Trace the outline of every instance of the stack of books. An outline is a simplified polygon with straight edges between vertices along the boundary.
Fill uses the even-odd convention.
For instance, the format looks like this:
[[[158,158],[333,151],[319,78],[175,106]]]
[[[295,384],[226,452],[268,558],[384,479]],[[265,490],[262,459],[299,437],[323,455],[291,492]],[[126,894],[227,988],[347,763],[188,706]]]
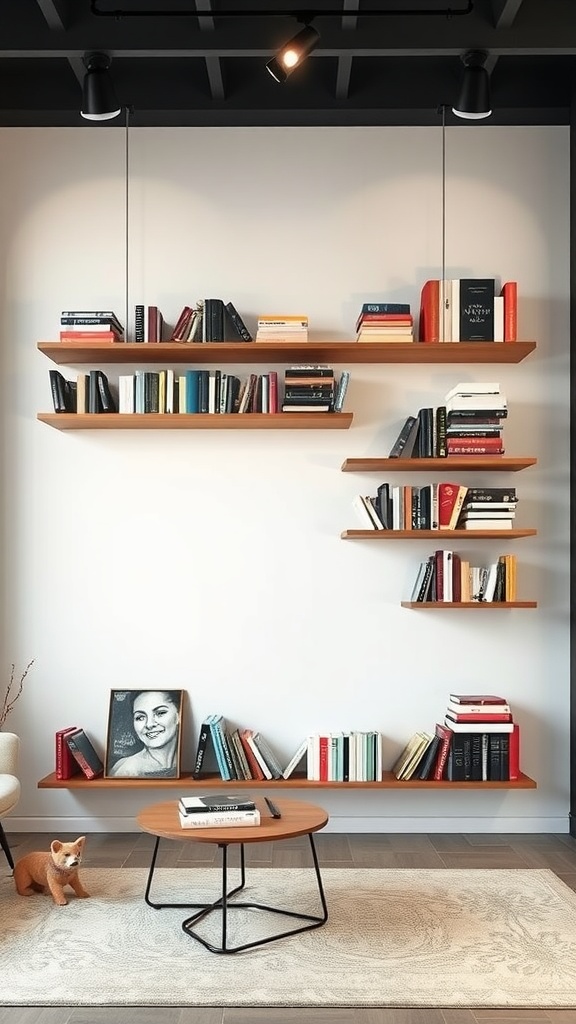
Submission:
[[[274,314],[272,315],[262,315],[258,317],[256,338],[256,342],[284,342],[288,343],[299,342],[308,342],[308,315],[300,315]]]
[[[507,399],[496,382],[460,382],[445,395],[446,421],[446,455],[502,455],[505,450],[503,442],[501,421],[507,417]]]
[[[383,303],[364,303],[356,322],[356,341],[361,342],[410,342],[414,341],[413,328],[413,318],[411,314],[409,304],[381,302]]]
[[[484,529],[512,529],[518,501],[515,488],[503,487],[482,488],[470,487],[466,491],[459,520],[459,526],[467,530]]]
[[[333,368],[325,365],[315,364],[293,366],[285,370],[284,381],[284,394],[282,412],[327,412],[334,411],[335,399],[335,377]]]
[[[120,342],[124,340],[124,329],[114,311],[81,311],[74,310],[70,311],[62,311],[60,321],[61,328],[60,333],[60,340],[70,342]]]
[[[412,737],[391,769],[398,779],[414,778],[460,782],[513,781],[520,777],[520,732],[518,724],[514,722],[510,705],[505,697],[488,694],[468,694],[450,693],[444,722],[436,722],[434,734],[419,732]]]
[[[240,827],[260,825],[260,813],[250,795],[229,793],[203,796],[184,796],[180,798],[178,805],[178,811],[181,827],[186,829],[205,828]]]

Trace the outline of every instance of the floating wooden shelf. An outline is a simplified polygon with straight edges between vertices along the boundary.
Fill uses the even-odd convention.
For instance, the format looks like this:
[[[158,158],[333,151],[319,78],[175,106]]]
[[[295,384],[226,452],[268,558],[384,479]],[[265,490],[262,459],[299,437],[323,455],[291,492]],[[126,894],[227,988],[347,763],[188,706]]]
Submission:
[[[90,414],[60,413],[38,413],[36,419],[59,430],[106,429],[140,430],[145,429],[312,429],[349,429],[353,419],[353,413],[281,413],[273,414],[257,413],[235,414],[172,414],[132,413],[122,414],[112,413]]]
[[[366,530],[348,529],[341,533],[341,539],[384,540],[433,540],[464,539],[468,540],[485,539],[517,539],[537,535],[537,529],[510,529],[498,530],[494,529],[476,530],[419,530]]]
[[[234,343],[179,343],[175,342],[147,343],[38,342],[38,349],[55,363],[63,365],[86,363],[218,363],[323,362],[327,361],[353,363],[518,363],[536,349],[536,342],[530,341],[501,344],[493,342],[463,343],[365,343],[309,340],[303,343],[274,343],[270,342]]]
[[[485,601],[479,602],[444,602],[440,601],[428,602],[401,601],[401,606],[405,608],[414,609],[432,609],[436,610],[463,609],[483,609],[500,610],[518,608],[527,608],[531,609],[537,607],[537,602],[533,601],[496,602],[494,601],[489,602]]]
[[[219,775],[207,775],[199,779],[194,779],[190,773],[184,773],[180,779],[108,779],[101,777],[91,780],[79,775],[67,780],[57,780],[54,772],[39,780],[37,786],[41,789],[73,789],[77,790],[116,789],[178,789],[188,791],[192,789],[221,789],[232,788],[237,789],[240,784],[245,789],[398,789],[407,788],[430,789],[536,789],[538,784],[532,779],[521,773],[518,780],[508,781],[462,782],[427,780],[412,780],[400,781],[396,779],[392,772],[384,772],[381,782],[329,782],[309,781],[302,774],[292,776],[288,779],[265,781],[256,780],[223,782]]]
[[[341,466],[342,472],[434,472],[441,470],[447,473],[454,471],[498,471],[517,472],[537,464],[537,459],[529,457],[481,456],[450,456],[443,458],[347,458]]]

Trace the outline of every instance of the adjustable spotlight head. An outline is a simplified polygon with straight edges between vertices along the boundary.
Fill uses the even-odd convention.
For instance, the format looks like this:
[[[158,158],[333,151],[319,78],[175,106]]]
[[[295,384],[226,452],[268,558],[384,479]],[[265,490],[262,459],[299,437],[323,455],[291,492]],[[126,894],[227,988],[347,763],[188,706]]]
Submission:
[[[283,83],[288,77],[306,58],[317,46],[320,39],[319,33],[310,25],[305,25],[289,42],[284,45],[266,65],[267,70],[277,82]]]
[[[488,55],[485,51],[469,51],[460,57],[465,66],[464,74],[457,104],[452,109],[454,114],[465,119],[481,119],[489,117],[492,112],[490,98],[490,80],[485,65]]]
[[[121,112],[121,108],[117,100],[109,73],[111,58],[106,54],[98,52],[92,52],[84,55],[83,61],[86,68],[83,85],[83,94],[81,116],[86,119],[95,121],[108,120],[114,118]]]

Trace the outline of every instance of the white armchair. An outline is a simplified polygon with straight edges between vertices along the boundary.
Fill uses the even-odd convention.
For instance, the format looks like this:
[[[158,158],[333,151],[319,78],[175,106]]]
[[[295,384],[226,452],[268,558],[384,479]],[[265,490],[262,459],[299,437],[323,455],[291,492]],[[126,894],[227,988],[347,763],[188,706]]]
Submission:
[[[0,732],[0,844],[12,869],[15,867],[7,839],[2,826],[2,818],[17,805],[20,795],[20,783],[17,776],[19,748],[19,737],[13,733]]]

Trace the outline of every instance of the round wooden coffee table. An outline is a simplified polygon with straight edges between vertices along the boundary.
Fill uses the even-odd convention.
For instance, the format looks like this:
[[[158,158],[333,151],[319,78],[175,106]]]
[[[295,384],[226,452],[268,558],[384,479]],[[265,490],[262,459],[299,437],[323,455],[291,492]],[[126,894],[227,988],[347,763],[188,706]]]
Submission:
[[[271,942],[291,935],[321,927],[328,920],[328,912],[313,835],[327,824],[329,817],[325,810],[308,802],[289,799],[274,799],[281,813],[281,818],[273,819],[263,798],[253,797],[261,815],[261,825],[245,827],[186,829],[181,827],[178,812],[178,803],[176,799],[155,804],[144,808],[137,816],[138,826],[156,837],[145,893],[145,901],[155,909],[183,907],[198,910],[182,922],[182,929],[212,952],[223,954],[235,953]],[[244,845],[250,843],[276,841],[308,835],[322,911],[321,915],[313,915],[251,902],[229,901],[245,887],[246,877]],[[222,875],[221,896],[212,903],[157,903],[150,896],[160,839],[216,844],[222,850]],[[229,911],[244,908],[268,911],[309,922],[296,928],[232,947],[228,941],[227,923]],[[195,925],[213,912],[221,912],[221,944],[217,946],[212,944],[194,930]],[[228,889],[228,848],[232,845],[240,845],[240,884]]]

